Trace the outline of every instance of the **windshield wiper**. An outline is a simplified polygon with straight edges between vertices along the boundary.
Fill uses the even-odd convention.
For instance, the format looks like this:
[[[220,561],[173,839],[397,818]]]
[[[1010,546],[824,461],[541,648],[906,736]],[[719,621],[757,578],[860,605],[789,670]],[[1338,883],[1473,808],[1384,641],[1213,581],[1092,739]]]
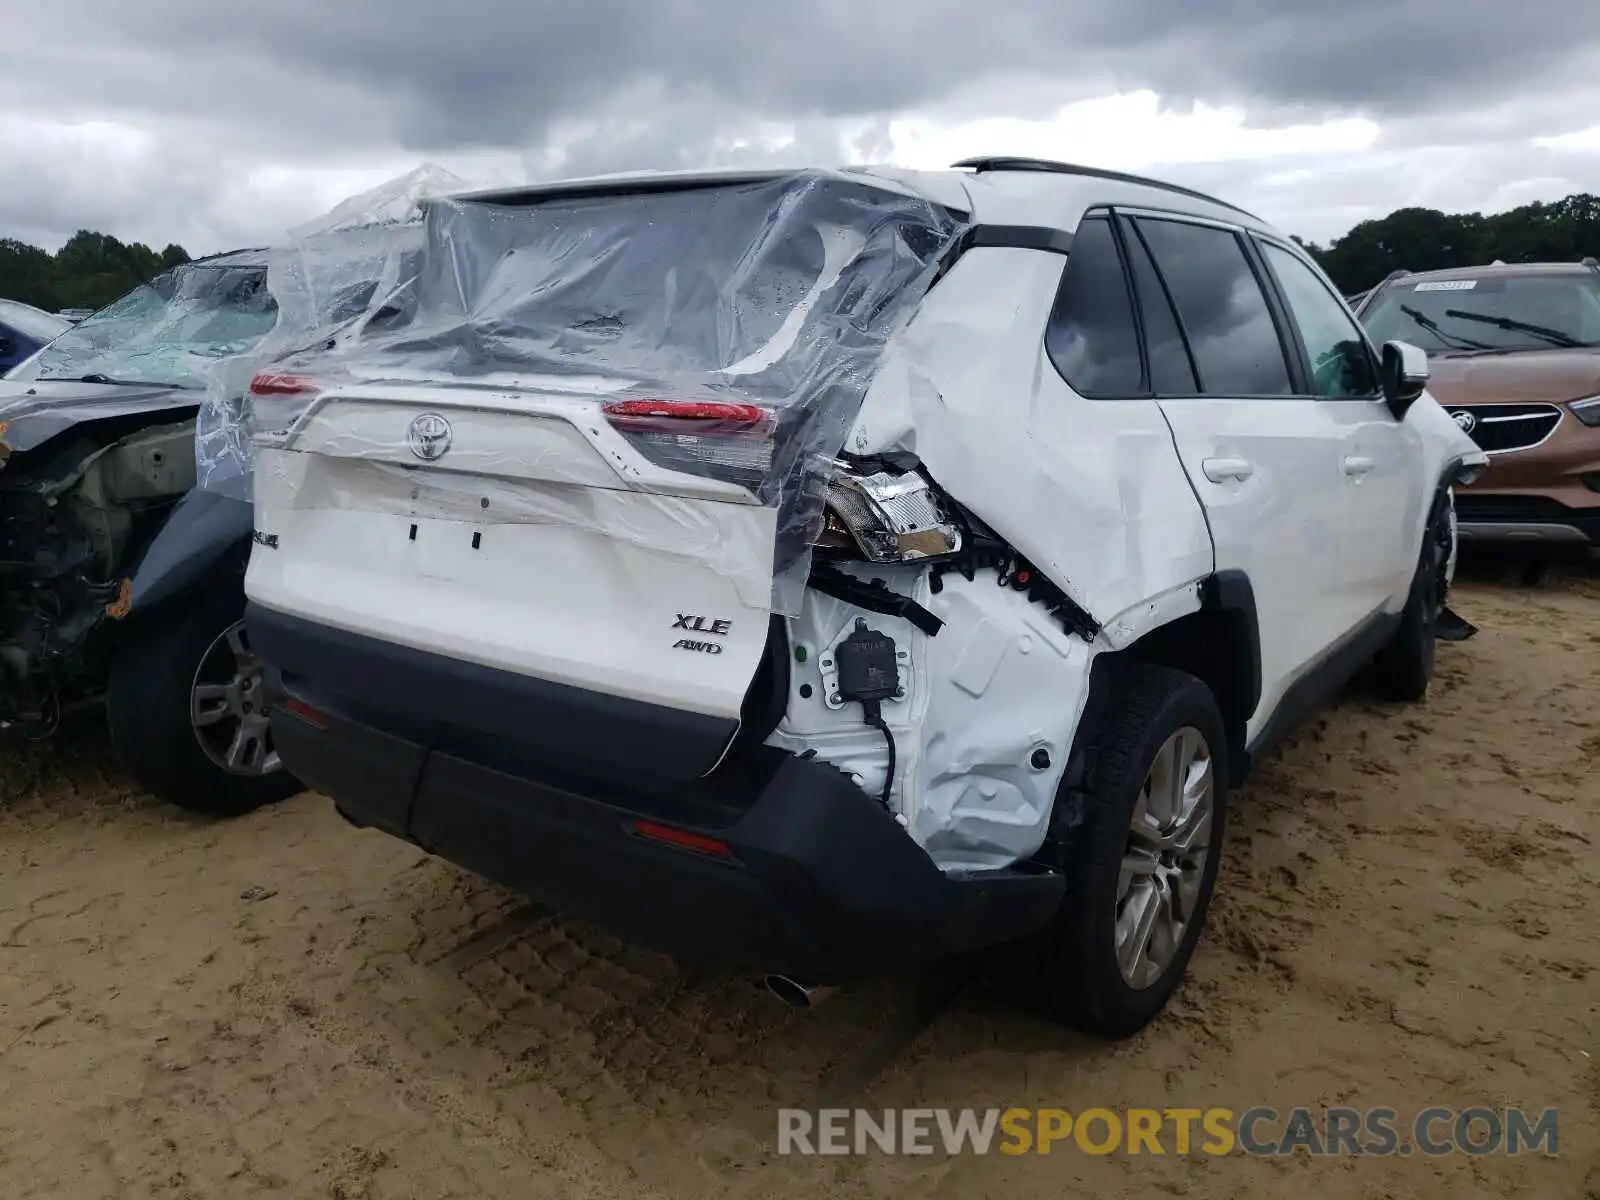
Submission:
[[[1565,348],[1581,348],[1585,343],[1560,330],[1507,317],[1456,309],[1447,309],[1444,314],[1449,317],[1488,324],[1506,331],[1524,332],[1543,339],[1554,345]]]
[[[1430,333],[1449,348],[1477,350],[1489,350],[1495,347],[1462,336],[1446,332],[1430,317],[1411,306],[1399,305],[1400,311],[1413,320],[1419,326]],[[1452,341],[1457,345],[1451,346]]]

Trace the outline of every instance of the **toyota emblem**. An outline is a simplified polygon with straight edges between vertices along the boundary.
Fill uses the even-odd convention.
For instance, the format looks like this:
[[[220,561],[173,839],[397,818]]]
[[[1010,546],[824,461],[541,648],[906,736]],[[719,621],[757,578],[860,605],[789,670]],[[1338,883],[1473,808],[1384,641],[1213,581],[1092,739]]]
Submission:
[[[430,412],[421,414],[413,419],[408,429],[408,445],[413,454],[421,460],[429,462],[439,460],[449,449],[452,442],[452,427],[442,415]]]
[[[1464,409],[1455,409],[1451,414],[1453,420],[1463,432],[1470,434],[1477,424],[1477,417],[1471,412]]]

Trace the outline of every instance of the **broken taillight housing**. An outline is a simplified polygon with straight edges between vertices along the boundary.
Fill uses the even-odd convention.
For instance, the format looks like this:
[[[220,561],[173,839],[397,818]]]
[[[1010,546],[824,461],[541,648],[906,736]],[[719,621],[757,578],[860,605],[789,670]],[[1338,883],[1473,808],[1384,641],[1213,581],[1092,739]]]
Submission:
[[[626,399],[607,402],[601,407],[606,418],[648,461],[671,470],[721,480],[757,490],[768,475],[774,457],[774,422],[770,409],[752,403],[696,400]]]
[[[861,474],[845,463],[835,463],[827,482],[823,525],[815,544],[819,550],[837,552],[854,550],[869,562],[894,563],[936,558],[956,553],[962,548],[960,527],[948,520],[936,488],[923,476],[914,472]]]
[[[306,410],[312,399],[324,386],[322,381],[310,376],[284,372],[261,372],[252,379],[246,396],[247,428],[255,439],[271,444],[282,443],[296,419]]]

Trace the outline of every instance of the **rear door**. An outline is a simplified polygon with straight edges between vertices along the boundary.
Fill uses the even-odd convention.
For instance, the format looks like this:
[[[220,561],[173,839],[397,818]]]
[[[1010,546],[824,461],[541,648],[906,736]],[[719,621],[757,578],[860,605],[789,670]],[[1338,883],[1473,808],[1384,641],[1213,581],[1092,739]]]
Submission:
[[[1299,369],[1240,231],[1222,224],[1155,213],[1126,213],[1136,284],[1153,368],[1162,363],[1157,382],[1158,397],[1192,485],[1205,508],[1215,548],[1216,568],[1248,574],[1258,607],[1262,661],[1262,700],[1247,732],[1253,737],[1287,690],[1330,645],[1357,622],[1357,602],[1340,583],[1343,494],[1340,463],[1348,431],[1332,411],[1298,389]]]

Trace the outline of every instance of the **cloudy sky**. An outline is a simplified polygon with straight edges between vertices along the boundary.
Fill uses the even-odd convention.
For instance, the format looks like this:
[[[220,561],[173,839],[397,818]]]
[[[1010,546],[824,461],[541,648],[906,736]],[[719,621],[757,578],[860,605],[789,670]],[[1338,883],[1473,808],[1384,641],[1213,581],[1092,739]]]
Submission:
[[[1319,242],[1401,205],[1490,210],[1600,187],[1600,4],[1587,0],[1006,0],[468,0],[451,6],[412,0],[76,0],[28,6],[0,29],[0,233],[54,248],[80,226],[198,253],[272,238],[350,195],[429,160],[485,185],[616,170],[726,164],[888,161],[935,167],[974,153],[1028,154],[1146,172],[1215,191]]]

